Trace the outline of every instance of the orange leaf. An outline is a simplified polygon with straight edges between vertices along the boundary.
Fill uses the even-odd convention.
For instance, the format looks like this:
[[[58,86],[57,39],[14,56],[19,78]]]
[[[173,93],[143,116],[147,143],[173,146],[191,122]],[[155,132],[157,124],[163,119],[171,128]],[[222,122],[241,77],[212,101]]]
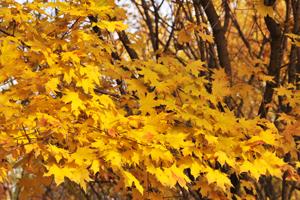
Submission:
[[[43,117],[40,124],[42,125],[40,126],[45,126],[47,121],[47,119],[45,119],[44,115]]]
[[[109,129],[108,132],[110,136],[115,137],[115,131],[113,129]]]
[[[148,132],[148,133],[143,136],[142,138],[148,139],[152,139],[153,138],[153,134],[152,134]]]
[[[185,185],[185,180],[183,178],[179,177],[171,170],[172,176],[174,179],[178,181],[178,182],[181,186]]]

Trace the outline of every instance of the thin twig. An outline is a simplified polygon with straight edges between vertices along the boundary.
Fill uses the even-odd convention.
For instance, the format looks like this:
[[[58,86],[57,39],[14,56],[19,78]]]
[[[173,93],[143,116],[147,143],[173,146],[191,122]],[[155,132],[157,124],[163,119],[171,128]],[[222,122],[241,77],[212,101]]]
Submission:
[[[69,145],[68,134],[66,134],[66,138],[67,146],[68,150],[70,150]]]
[[[142,143],[140,143],[139,142],[129,139],[130,138],[121,137],[119,138],[124,139],[135,143],[143,146],[150,146]],[[113,136],[110,136],[108,132],[99,128],[91,126],[92,125],[88,125],[88,127],[90,127],[100,131],[106,133],[107,136],[111,137]]]
[[[180,101],[183,106],[183,102],[178,91],[178,89],[176,89],[176,91],[180,100]]]
[[[244,118],[244,115],[242,111],[239,109],[241,109],[240,106],[238,106],[236,102],[233,98],[231,95],[230,97],[237,108],[237,109]]]
[[[55,132],[53,131],[51,131],[51,132],[43,137],[39,138],[37,138],[37,140],[33,142],[29,143],[21,144],[14,147],[8,150],[5,150],[2,146],[2,150],[4,150],[6,152],[10,152],[14,150],[27,145],[36,143],[51,135],[51,134]]]
[[[90,185],[90,186],[92,190],[96,195],[99,200],[103,199],[102,198],[99,194],[95,189],[92,183],[90,182],[87,183]]]
[[[0,32],[1,32],[9,36],[14,37],[16,37],[14,35],[7,32],[1,29],[0,28]],[[28,48],[32,48],[31,47],[24,43],[22,40],[18,39],[21,43],[22,45]]]
[[[22,125],[25,135],[27,138],[29,142],[30,143],[31,143],[31,139],[30,138],[26,133],[25,127],[23,125],[22,123]]]
[[[81,17],[80,15],[80,17],[76,19],[76,21],[72,24],[70,28],[68,28],[69,31],[64,33],[62,36],[61,40],[64,38],[66,34],[70,33],[70,31],[75,25]]]
[[[7,35],[10,36],[14,37],[14,35],[7,32],[1,29],[0,28],[0,32],[2,32]]]
[[[81,188],[79,184],[78,186],[83,194],[87,200],[90,200],[89,196],[86,194],[82,187]]]
[[[118,94],[111,93],[103,90],[98,89],[94,89],[95,92],[108,95],[118,98],[121,96]]]
[[[12,138],[14,139],[18,139],[24,137],[24,135],[16,137]],[[28,133],[27,136],[30,135],[35,134],[35,132],[31,132],[33,133]]]
[[[171,33],[170,34],[167,42],[164,48],[164,52],[166,52],[166,51],[169,46],[171,39],[172,39],[175,28],[176,22],[175,24],[175,19],[172,25]],[[180,4],[177,11],[175,18],[177,17],[180,12],[180,11],[182,4]]]
[[[285,67],[299,60],[300,60],[300,58],[296,58],[298,59],[295,59],[286,64],[282,65],[280,68],[280,69]]]
[[[68,133],[70,133],[74,135],[79,135],[73,132],[69,131],[68,131]]]

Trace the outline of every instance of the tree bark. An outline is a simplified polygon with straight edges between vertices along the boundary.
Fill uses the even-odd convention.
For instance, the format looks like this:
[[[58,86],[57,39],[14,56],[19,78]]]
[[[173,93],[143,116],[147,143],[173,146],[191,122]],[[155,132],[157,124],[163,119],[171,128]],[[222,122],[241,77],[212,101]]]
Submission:
[[[269,109],[265,105],[271,102],[273,97],[274,89],[278,86],[279,82],[280,68],[280,58],[279,56],[281,44],[281,30],[279,26],[275,21],[275,20],[268,15],[265,18],[265,22],[269,31],[270,31],[271,39],[271,49],[270,62],[268,68],[268,75],[271,76],[275,76],[275,83],[273,82],[267,81],[264,94],[263,99],[260,106],[258,114],[259,114],[261,118],[266,118],[268,110]]]
[[[225,69],[225,73],[230,77],[232,77],[232,73],[229,55],[227,47],[227,42],[225,37],[225,33],[215,9],[213,5],[211,0],[201,0],[200,2],[205,12],[213,30],[213,32],[214,40],[217,46],[218,57],[220,62],[221,67]]]

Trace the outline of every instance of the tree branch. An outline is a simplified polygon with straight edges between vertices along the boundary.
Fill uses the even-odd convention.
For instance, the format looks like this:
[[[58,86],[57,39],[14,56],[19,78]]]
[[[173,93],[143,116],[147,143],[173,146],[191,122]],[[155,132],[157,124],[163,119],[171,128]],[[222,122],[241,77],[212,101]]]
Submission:
[[[270,33],[272,41],[271,42],[271,49],[270,62],[268,68],[268,75],[271,76],[275,76],[275,83],[267,81],[267,82],[262,102],[261,103],[258,113],[259,114],[261,118],[266,118],[269,107],[265,107],[265,104],[267,104],[271,102],[273,97],[274,89],[278,86],[279,82],[280,68],[280,57],[279,57],[281,42],[281,30],[279,26],[277,24],[274,19],[267,15],[265,18],[265,22]]]
[[[214,40],[217,46],[218,55],[221,67],[225,69],[225,73],[230,77],[232,77],[231,67],[229,55],[227,47],[227,42],[225,38],[224,30],[222,26],[216,11],[213,5],[211,0],[200,0],[201,5],[204,9],[208,19],[212,27],[213,31]]]

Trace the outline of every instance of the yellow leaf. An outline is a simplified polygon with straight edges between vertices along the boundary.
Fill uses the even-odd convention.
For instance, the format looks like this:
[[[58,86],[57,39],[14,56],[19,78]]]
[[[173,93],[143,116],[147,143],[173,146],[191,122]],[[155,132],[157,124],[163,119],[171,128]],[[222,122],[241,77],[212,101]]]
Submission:
[[[210,35],[204,34],[203,32],[199,31],[198,34],[203,40],[209,42],[210,43],[214,43],[214,37]]]
[[[263,172],[263,173],[267,174],[266,170],[268,170],[268,174],[269,173],[273,176],[275,176],[279,178],[282,178],[282,175],[281,166],[285,165],[285,163],[282,158],[277,157],[275,153],[268,152],[264,152],[262,156],[262,158],[255,159],[254,162],[255,165],[265,169]]]
[[[134,183],[136,187],[139,191],[142,195],[143,194],[143,190],[144,190],[142,186],[141,186],[139,181],[130,173],[125,171],[122,172],[124,172],[124,176],[125,180],[124,179],[125,185],[125,187],[131,187],[132,183]]]
[[[124,30],[128,30],[126,29],[131,26],[124,24],[120,21],[116,21],[112,23],[115,25],[116,29],[120,31]]]
[[[296,167],[299,168],[300,166],[300,162],[298,161],[296,161]]]
[[[281,86],[280,88],[274,88],[275,91],[277,91],[277,95],[284,96],[288,97],[286,98],[291,98],[293,94],[292,90],[288,90],[287,88]]]
[[[95,66],[89,65],[85,65],[85,67],[80,68],[80,72],[83,77],[85,74],[90,78],[98,85],[100,85],[99,77],[100,79],[102,75],[99,72],[99,68]]]
[[[74,168],[69,168],[66,166],[62,168],[59,167],[55,164],[53,164],[53,165],[49,167],[48,172],[43,175],[46,176],[50,176],[54,175],[54,179],[57,185],[60,185],[63,181],[64,183],[64,177],[71,177],[73,176]]]
[[[119,169],[122,165],[123,161],[122,162],[123,157],[120,153],[116,152],[114,152],[110,151],[108,155],[106,156],[106,160],[111,162],[111,164],[118,167]]]
[[[195,177],[198,177],[204,168],[204,164],[203,166],[202,163],[197,161],[194,161],[192,164],[191,170],[191,174]]]
[[[160,73],[160,74],[167,75],[169,74],[169,69],[165,66],[161,64],[156,64],[154,68],[154,70]]]
[[[156,98],[155,92],[151,92],[153,93],[146,93],[147,96],[142,95],[140,96],[140,100],[139,102],[141,105],[139,109],[139,111],[140,109],[143,115],[144,113],[144,115],[148,112],[150,113],[152,109],[156,106],[159,106],[160,105],[158,101],[154,100],[155,96]]]
[[[140,80],[136,79],[127,79],[126,81],[128,84],[127,89],[131,91],[136,91],[140,94],[138,95],[145,95],[143,94],[148,93],[147,87],[145,86],[144,85]]]
[[[187,35],[185,31],[184,30],[180,30],[182,31],[179,31],[178,35],[179,43],[188,42],[192,39],[191,36]]]
[[[95,175],[98,171],[99,173],[100,167],[100,162],[99,161],[95,159],[92,164],[91,168],[90,168],[93,172]]]
[[[186,68],[188,71],[192,71],[191,72],[194,76],[198,77],[199,71],[197,70],[207,71],[207,69],[205,69],[202,65],[205,63],[203,62],[202,62],[199,60],[196,61],[191,63],[186,66]]]
[[[205,137],[208,142],[208,144],[218,144],[218,137],[216,137],[210,134],[210,133],[206,133],[208,134],[205,134]]]
[[[70,180],[75,182],[79,184],[80,184],[80,185],[85,192],[86,194],[86,183],[84,182],[89,182],[94,180],[89,177],[90,175],[89,171],[85,168],[75,168],[74,173],[73,171],[72,176],[68,177]]]
[[[230,166],[234,166],[234,161],[230,158],[228,157],[226,153],[222,151],[219,151],[215,153],[214,156],[217,157],[219,163],[223,166],[225,163],[225,162]]]
[[[144,79],[145,83],[152,82],[150,83],[155,82],[158,80],[159,80],[159,78],[156,72],[153,72],[151,69],[147,68],[143,68],[142,71],[138,72],[141,74],[145,76]]]
[[[55,90],[57,90],[57,85],[59,85],[60,81],[58,78],[50,78],[52,79],[45,84],[46,90],[48,94],[51,92],[53,93],[51,94],[55,94]]]
[[[87,94],[89,91],[93,91],[94,87],[95,89],[94,81],[92,79],[88,78],[86,79],[80,79],[76,84],[76,86],[80,87],[81,86]]]
[[[58,164],[59,162],[62,158],[63,157],[67,158],[69,154],[68,153],[66,150],[59,148],[53,145],[49,145],[48,148],[52,156],[54,156],[54,157],[56,160]]]
[[[242,194],[242,199],[251,200],[256,200],[256,197],[253,195],[248,194],[244,194],[243,196]]]
[[[184,167],[177,167],[175,162],[171,167],[170,169],[172,174],[172,177],[179,183],[181,187],[183,187],[187,189],[187,185],[186,184],[187,180],[189,180],[187,176],[184,173]]]
[[[78,54],[75,53],[77,52],[65,52],[61,54],[62,58],[60,59],[63,61],[72,61],[76,63],[80,63],[80,57],[79,59]]]
[[[161,160],[169,161],[172,161],[173,156],[172,155],[169,151],[170,150],[164,149],[162,148],[164,147],[159,147],[161,148],[152,148],[151,150],[147,150],[151,156],[154,161],[159,162],[161,158]],[[143,153],[146,154],[146,152]]]
[[[264,82],[270,81],[269,82],[275,83],[274,78],[274,76],[272,76],[264,75],[264,74],[260,72],[260,73],[257,74],[258,78]]]
[[[258,143],[258,142],[262,143],[266,143],[271,145],[278,146],[279,144],[276,140],[280,139],[280,136],[276,134],[273,134],[272,130],[268,129],[266,131],[262,131],[258,136],[254,136],[249,140],[247,141],[250,143]],[[260,142],[261,141],[263,142]]]
[[[109,105],[113,105],[114,104],[111,98],[107,95],[102,94],[101,96],[93,96],[93,101],[98,101],[106,108],[110,107],[109,106]]]
[[[226,191],[226,185],[231,186],[232,186],[230,179],[228,178],[226,174],[223,173],[218,170],[215,170],[209,167],[207,167],[204,171],[208,172],[207,173],[205,177],[206,177],[209,184],[215,182],[218,184],[216,185],[223,189],[223,191]]]
[[[11,97],[5,94],[2,94],[1,92],[0,97],[0,105],[2,106],[6,106],[10,105],[10,99]]]
[[[92,24],[93,28],[95,26],[97,26],[102,29],[106,29],[111,32],[114,32],[115,30],[116,29],[121,30],[125,30],[130,26],[123,24],[123,23],[119,21],[120,22],[111,22],[104,20],[99,21],[101,22],[94,23]]]
[[[66,103],[73,102],[71,103],[71,107],[72,111],[75,111],[79,109],[77,108],[81,108],[84,109],[85,108],[84,103],[79,97],[79,94],[75,92],[67,92],[67,94],[63,96],[61,100],[65,102]]]
[[[76,152],[72,154],[71,153],[71,157],[75,162],[77,164],[80,166],[86,165],[90,165],[96,158],[96,155],[94,154],[94,150],[87,146],[83,147],[78,147]]]
[[[240,167],[241,172],[249,172],[250,170],[251,176],[252,176],[257,180],[258,180],[261,174],[258,169],[258,166],[256,166],[252,163],[248,161],[244,161],[242,165]]]
[[[274,11],[272,7],[273,6],[265,6],[264,4],[264,0],[257,0],[255,5],[255,9],[257,9],[260,13],[262,16],[263,17],[267,16],[268,14],[271,18],[274,15]]]

